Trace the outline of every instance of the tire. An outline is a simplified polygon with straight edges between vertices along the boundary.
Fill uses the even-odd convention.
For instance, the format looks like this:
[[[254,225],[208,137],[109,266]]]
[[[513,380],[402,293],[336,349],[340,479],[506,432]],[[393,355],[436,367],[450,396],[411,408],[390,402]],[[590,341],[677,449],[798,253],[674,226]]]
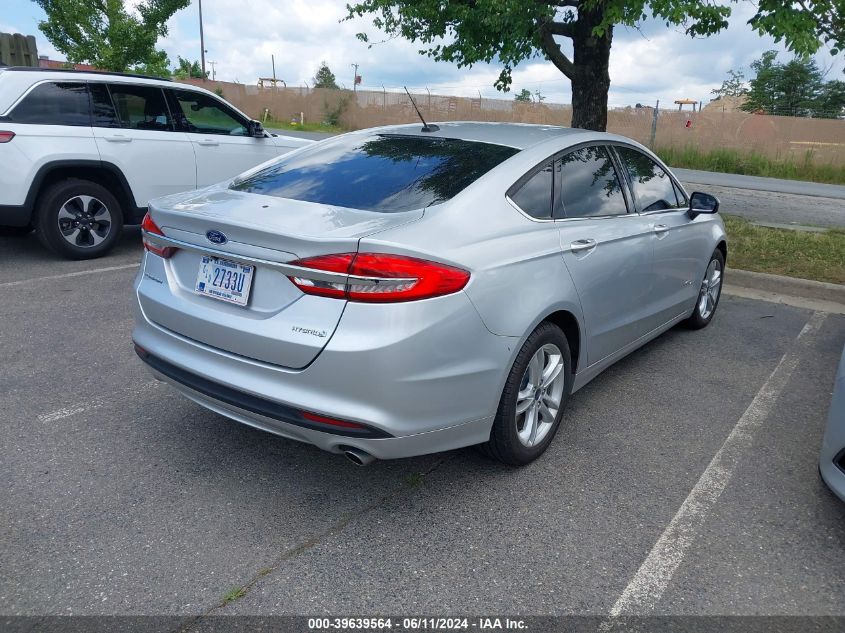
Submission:
[[[113,248],[123,226],[123,212],[115,196],[106,188],[96,183],[80,179],[67,179],[49,186],[40,197],[36,212],[35,227],[38,238],[45,247],[66,258],[77,260],[97,258],[104,255]]]
[[[720,250],[716,249],[712,255],[705,273],[692,315],[683,324],[690,329],[701,329],[707,326],[714,317],[719,302],[724,281],[725,258]],[[717,280],[714,280],[714,272],[718,273]],[[714,287],[714,281],[718,281]]]
[[[14,226],[0,226],[0,236],[5,237],[20,237],[25,236],[33,231],[33,227],[30,225],[20,227]]]
[[[516,358],[505,385],[491,433],[489,441],[479,447],[484,454],[503,463],[516,466],[526,465],[540,456],[547,448],[553,439],[561,422],[563,411],[568,400],[572,386],[571,356],[567,338],[561,329],[552,323],[546,322],[540,324],[528,338]],[[540,373],[544,375],[552,366],[555,349],[559,355],[560,370],[556,377],[538,396],[536,387],[537,369],[531,362],[538,356],[543,358],[543,368]],[[539,420],[532,444],[530,432],[532,409],[535,420]],[[529,407],[522,413],[518,413],[517,406],[523,407],[527,402]],[[556,413],[551,403],[558,398]],[[544,414],[541,409],[542,404],[546,406]]]

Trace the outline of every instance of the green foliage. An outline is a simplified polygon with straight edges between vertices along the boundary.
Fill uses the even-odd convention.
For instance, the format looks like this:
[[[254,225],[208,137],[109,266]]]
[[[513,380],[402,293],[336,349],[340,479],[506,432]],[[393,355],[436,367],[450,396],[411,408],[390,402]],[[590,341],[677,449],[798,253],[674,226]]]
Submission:
[[[208,72],[203,74],[200,62],[196,60],[192,62],[188,59],[177,56],[177,66],[174,70],[173,75],[179,79],[194,78],[208,78]]]
[[[218,86],[219,87],[215,88],[214,92],[218,97],[225,98],[223,89],[222,88]]]
[[[150,57],[146,63],[135,65],[131,70],[131,72],[155,77],[168,78],[171,76],[170,68],[170,61],[165,51],[161,50],[156,50]]]
[[[324,124],[329,127],[336,128],[341,126],[341,118],[348,106],[351,99],[349,95],[342,95],[333,106],[328,101],[324,101]]]
[[[723,81],[721,88],[714,89],[710,92],[717,98],[726,97],[738,97],[746,94],[748,90],[746,84],[744,74],[740,71],[736,71],[732,69],[728,71],[729,77]]]
[[[312,80],[314,88],[321,88],[338,89],[335,76],[329,68],[325,61],[323,61]]]
[[[718,149],[710,151],[702,151],[693,145],[682,148],[659,148],[655,151],[668,164],[674,167],[717,172],[798,180],[845,185],[845,165],[818,164],[814,161],[812,152],[805,153],[803,157],[778,159],[769,157],[753,151],[746,152],[730,149]]]
[[[527,89],[523,88],[520,92],[515,95],[514,100],[518,102],[532,102],[532,97],[531,92]]]
[[[744,219],[728,215],[723,215],[729,242],[729,264],[734,268],[841,284],[845,282],[845,231],[831,230],[821,233],[779,229],[757,226]]]
[[[161,52],[154,49],[158,38],[167,34],[167,21],[176,11],[189,5],[190,0],[140,0],[133,10],[128,10],[122,0],[33,0],[45,11],[47,19],[39,23],[39,28],[56,49],[66,55],[68,60],[73,63],[87,62],[101,69],[113,71],[125,71],[150,64],[157,67],[161,60]]]
[[[500,91],[510,89],[513,68],[522,61],[539,56],[547,57],[573,84],[573,122],[602,130],[606,122],[606,114],[587,113],[583,110],[606,109],[609,80],[608,70],[610,45],[615,24],[635,27],[650,16],[683,28],[689,36],[707,36],[726,29],[734,0],[522,0],[360,0],[347,6],[347,19],[371,15],[374,27],[392,37],[401,37],[421,44],[420,53],[463,67],[482,62],[498,62],[504,66],[494,84]],[[793,2],[778,0],[758,0],[757,11],[749,22],[760,34],[770,34],[798,54],[814,53],[825,40],[840,49],[845,42],[845,2],[841,0],[800,0]],[[571,37],[576,53],[571,61],[554,36]],[[364,42],[371,41],[365,32],[357,35]]]
[[[796,57],[786,63],[777,62],[777,51],[767,51],[762,57],[750,65],[757,75],[751,80],[747,98],[740,108],[746,111],[788,116],[835,118],[842,115],[845,104],[845,83],[838,81],[825,82],[823,74],[811,57]]]

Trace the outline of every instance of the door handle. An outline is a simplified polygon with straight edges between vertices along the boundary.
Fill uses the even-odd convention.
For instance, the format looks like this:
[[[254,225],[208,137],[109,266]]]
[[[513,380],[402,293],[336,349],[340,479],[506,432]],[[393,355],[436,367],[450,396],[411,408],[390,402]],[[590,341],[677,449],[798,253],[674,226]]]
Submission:
[[[132,138],[124,135],[113,135],[104,137],[106,141],[110,142],[121,143],[127,143],[132,141]]]
[[[571,242],[570,247],[572,252],[579,252],[583,251],[590,250],[596,247],[596,240],[592,239],[581,239]]]
[[[653,228],[654,232],[658,234],[664,234],[669,230],[669,226],[665,224],[656,224]]]
[[[217,141],[210,139],[205,139],[197,141],[198,144],[204,146],[218,146],[219,143]]]

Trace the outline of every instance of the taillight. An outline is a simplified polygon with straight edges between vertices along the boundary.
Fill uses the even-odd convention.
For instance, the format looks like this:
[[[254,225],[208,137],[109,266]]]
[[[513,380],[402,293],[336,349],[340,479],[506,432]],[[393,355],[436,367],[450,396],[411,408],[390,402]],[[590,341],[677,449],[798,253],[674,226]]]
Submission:
[[[141,226],[143,233],[142,241],[145,249],[146,250],[165,259],[170,258],[177,249],[173,247],[164,247],[156,245],[153,241],[147,238],[146,233],[163,236],[165,235],[160,228],[155,224],[148,211],[144,217]]]
[[[15,137],[15,133],[11,131],[0,131],[0,143],[7,143],[11,141]]]
[[[378,253],[345,253],[319,256],[295,261],[289,264],[304,268],[347,275],[343,278],[329,280],[321,279],[319,275],[311,276],[306,271],[288,277],[303,292],[307,294],[345,299],[357,302],[404,302],[441,296],[456,292],[465,287],[470,278],[470,273],[464,270],[418,258]]]

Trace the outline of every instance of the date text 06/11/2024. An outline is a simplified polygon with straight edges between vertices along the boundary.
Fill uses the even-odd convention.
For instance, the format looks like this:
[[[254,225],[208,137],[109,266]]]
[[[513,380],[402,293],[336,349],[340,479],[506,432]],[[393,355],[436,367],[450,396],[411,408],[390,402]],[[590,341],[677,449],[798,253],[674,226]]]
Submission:
[[[394,628],[401,630],[439,630],[443,631],[456,630],[524,630],[528,628],[524,620],[498,617],[460,618],[413,617],[393,618],[341,617],[343,618],[308,618],[308,629],[312,631],[360,630],[368,631],[375,630],[390,630]]]

